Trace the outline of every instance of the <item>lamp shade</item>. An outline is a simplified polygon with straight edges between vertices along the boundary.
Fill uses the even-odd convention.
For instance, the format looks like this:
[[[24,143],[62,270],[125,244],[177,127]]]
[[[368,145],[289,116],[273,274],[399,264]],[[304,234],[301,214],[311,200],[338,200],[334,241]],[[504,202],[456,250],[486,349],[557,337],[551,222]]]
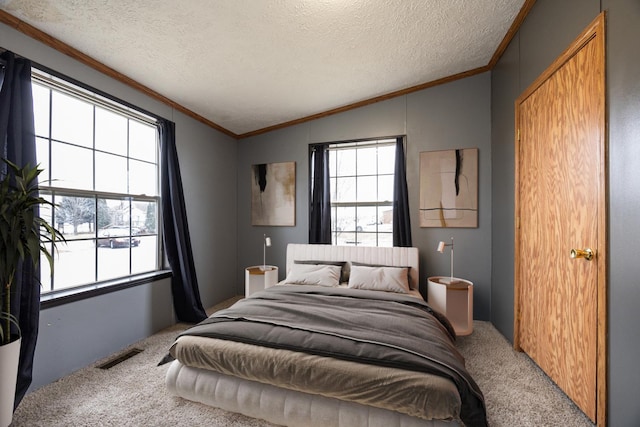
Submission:
[[[453,259],[454,247],[453,237],[451,237],[451,243],[448,244],[443,241],[439,241],[437,248],[437,251],[441,253],[445,253],[444,252],[445,247],[450,246],[451,250],[451,270],[450,283],[454,282],[453,281],[453,269],[454,263]]]

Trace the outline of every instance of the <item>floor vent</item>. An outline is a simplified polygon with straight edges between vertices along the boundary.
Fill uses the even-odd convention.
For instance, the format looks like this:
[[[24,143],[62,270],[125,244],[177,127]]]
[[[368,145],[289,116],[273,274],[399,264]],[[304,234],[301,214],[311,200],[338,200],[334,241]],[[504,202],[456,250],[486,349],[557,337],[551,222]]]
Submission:
[[[126,360],[127,360],[136,355],[142,352],[143,350],[138,348],[134,348],[129,350],[122,354],[102,364],[97,366],[100,369],[106,370],[111,368]]]

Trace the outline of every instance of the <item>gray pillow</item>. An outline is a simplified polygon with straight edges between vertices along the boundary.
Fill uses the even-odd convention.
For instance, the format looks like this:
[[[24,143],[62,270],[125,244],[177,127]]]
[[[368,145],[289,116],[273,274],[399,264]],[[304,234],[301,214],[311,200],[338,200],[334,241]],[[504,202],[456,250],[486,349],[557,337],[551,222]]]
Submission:
[[[417,284],[412,283],[411,276],[409,273],[411,268],[410,266],[393,266],[381,264],[373,264],[358,262],[355,261],[350,263],[354,266],[379,267],[390,267],[403,268],[407,268],[408,277],[409,285],[410,289],[417,289]]]
[[[301,264],[324,265],[328,265],[339,266],[341,267],[340,282],[341,283],[347,282],[349,280],[348,275],[348,270],[345,268],[346,262],[342,261],[335,261],[313,260],[294,260],[294,264]]]
[[[348,287],[350,288],[402,293],[409,293],[408,267],[371,266],[352,265]]]
[[[321,264],[295,264],[291,269],[285,279],[285,284],[292,284],[309,285],[333,287],[339,286],[340,270],[341,270],[340,266]]]

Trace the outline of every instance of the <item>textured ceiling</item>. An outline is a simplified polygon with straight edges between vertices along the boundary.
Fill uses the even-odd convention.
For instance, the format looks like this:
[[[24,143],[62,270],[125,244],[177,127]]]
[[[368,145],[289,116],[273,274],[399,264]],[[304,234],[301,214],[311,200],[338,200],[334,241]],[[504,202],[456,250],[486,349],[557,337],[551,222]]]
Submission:
[[[0,0],[1,9],[237,135],[280,124],[401,90],[487,65],[523,5],[523,0],[136,0]]]

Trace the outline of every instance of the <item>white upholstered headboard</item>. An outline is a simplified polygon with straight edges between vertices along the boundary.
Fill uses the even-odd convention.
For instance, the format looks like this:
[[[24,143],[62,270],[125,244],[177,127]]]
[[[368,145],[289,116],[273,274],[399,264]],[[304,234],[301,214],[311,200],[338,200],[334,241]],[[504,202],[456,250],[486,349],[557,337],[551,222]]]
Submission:
[[[404,267],[412,267],[409,269],[410,285],[412,289],[418,289],[419,285],[419,257],[418,248],[412,247],[378,247],[356,246],[344,246],[309,244],[293,244],[291,243],[287,245],[286,264],[286,274],[289,273],[295,260],[341,261],[366,263],[371,264]]]

